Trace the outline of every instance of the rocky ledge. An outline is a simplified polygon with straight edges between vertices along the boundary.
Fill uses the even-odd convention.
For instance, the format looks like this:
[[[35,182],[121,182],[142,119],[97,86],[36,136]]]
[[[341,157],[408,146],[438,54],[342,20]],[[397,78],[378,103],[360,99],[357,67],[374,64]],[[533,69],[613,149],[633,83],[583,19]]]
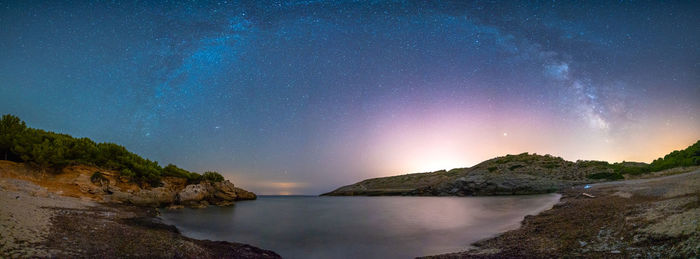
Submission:
[[[223,206],[232,205],[235,201],[246,200],[252,200],[257,198],[255,194],[237,187],[227,179],[219,182],[203,181],[196,183],[188,183],[186,179],[173,177],[162,177],[162,186],[158,187],[144,186],[132,182],[120,176],[119,172],[101,169],[93,166],[79,165],[67,166],[56,172],[48,172],[34,168],[26,164],[7,161],[0,161],[0,177],[27,180],[61,195],[80,198],[104,203],[119,204],[127,204],[146,207],[168,207],[172,208],[187,207],[194,207],[199,208],[211,205]]]

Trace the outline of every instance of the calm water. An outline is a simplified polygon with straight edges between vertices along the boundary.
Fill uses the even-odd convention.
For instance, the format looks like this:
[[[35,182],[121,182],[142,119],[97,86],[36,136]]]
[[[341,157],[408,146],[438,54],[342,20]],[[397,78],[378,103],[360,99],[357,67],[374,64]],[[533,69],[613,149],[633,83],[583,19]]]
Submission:
[[[260,197],[255,201],[238,202],[235,206],[226,208],[214,207],[203,209],[188,209],[173,211],[162,211],[162,218],[166,223],[175,225],[187,236],[200,239],[223,240],[245,243],[274,251],[286,258],[409,258],[464,250],[471,243],[504,231],[517,228],[525,215],[531,215],[550,208],[560,199],[558,194],[529,196],[483,197],[282,197],[276,196]]]

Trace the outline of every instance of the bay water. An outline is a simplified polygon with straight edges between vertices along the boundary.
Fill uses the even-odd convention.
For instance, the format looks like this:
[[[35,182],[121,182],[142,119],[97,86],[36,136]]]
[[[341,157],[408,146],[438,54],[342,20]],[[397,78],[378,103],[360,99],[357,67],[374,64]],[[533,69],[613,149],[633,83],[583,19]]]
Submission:
[[[167,224],[175,225],[184,235],[198,239],[223,240],[247,244],[274,251],[286,258],[411,258],[421,256],[463,251],[472,243],[518,227],[525,215],[533,215],[552,207],[561,198],[557,193],[543,195],[480,197],[327,197],[305,196],[260,196],[257,200],[238,202],[232,207],[212,207],[201,209],[162,210],[160,218]]]

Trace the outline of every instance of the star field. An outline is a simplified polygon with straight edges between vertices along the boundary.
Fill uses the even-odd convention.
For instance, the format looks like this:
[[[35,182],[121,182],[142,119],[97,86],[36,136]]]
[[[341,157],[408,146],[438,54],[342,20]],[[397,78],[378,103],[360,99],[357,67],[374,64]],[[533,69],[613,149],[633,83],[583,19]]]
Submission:
[[[192,171],[217,170],[238,185],[262,194],[316,194],[369,177],[472,166],[482,160],[511,153],[531,152],[555,154],[566,159],[631,160],[647,162],[674,149],[684,148],[700,138],[700,4],[692,2],[604,1],[583,3],[552,1],[494,3],[490,2],[354,1],[143,1],[54,1],[50,2],[12,1],[0,3],[0,112],[16,114],[33,127],[122,144],[132,151],[165,164],[173,163]]]

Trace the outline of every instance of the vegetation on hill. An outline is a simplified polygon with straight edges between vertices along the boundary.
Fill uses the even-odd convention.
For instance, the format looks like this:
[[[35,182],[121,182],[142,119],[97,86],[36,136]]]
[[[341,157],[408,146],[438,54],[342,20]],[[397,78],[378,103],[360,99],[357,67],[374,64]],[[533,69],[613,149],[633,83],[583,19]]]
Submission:
[[[681,166],[700,166],[700,139],[696,143],[683,150],[677,150],[672,152],[661,158],[655,160],[649,165],[649,170],[654,171],[658,171]]]
[[[218,172],[207,172],[203,175],[185,170],[171,164],[161,167],[157,162],[145,159],[129,151],[124,147],[113,143],[97,143],[88,138],[75,138],[69,135],[56,133],[27,127],[25,123],[19,118],[10,114],[2,116],[0,120],[0,159],[31,163],[45,169],[51,168],[58,169],[68,165],[77,164],[86,164],[119,171],[121,175],[135,182],[146,183],[152,186],[161,186],[161,178],[166,176],[184,178],[191,183],[196,183],[203,180],[216,182],[225,180]]]
[[[613,169],[613,174],[605,174],[590,175],[589,178],[596,179],[624,179],[623,175],[639,175],[647,173],[660,171],[672,168],[694,166],[700,166],[700,139],[699,141],[683,150],[677,150],[670,153],[661,158],[654,160],[651,164],[632,162],[624,162],[611,164],[606,163],[609,168]]]
[[[499,157],[485,161],[470,168],[458,168],[447,171],[443,170],[430,173],[421,173],[369,179],[353,184],[341,187],[324,195],[488,195],[511,194],[529,194],[551,192],[573,185],[608,180],[616,180],[625,179],[625,175],[632,176],[678,167],[693,166],[700,166],[700,140],[685,150],[675,151],[649,164],[634,162],[625,162],[611,163],[603,161],[579,160],[575,162],[566,161],[562,158],[549,155],[541,155],[526,153]]]

